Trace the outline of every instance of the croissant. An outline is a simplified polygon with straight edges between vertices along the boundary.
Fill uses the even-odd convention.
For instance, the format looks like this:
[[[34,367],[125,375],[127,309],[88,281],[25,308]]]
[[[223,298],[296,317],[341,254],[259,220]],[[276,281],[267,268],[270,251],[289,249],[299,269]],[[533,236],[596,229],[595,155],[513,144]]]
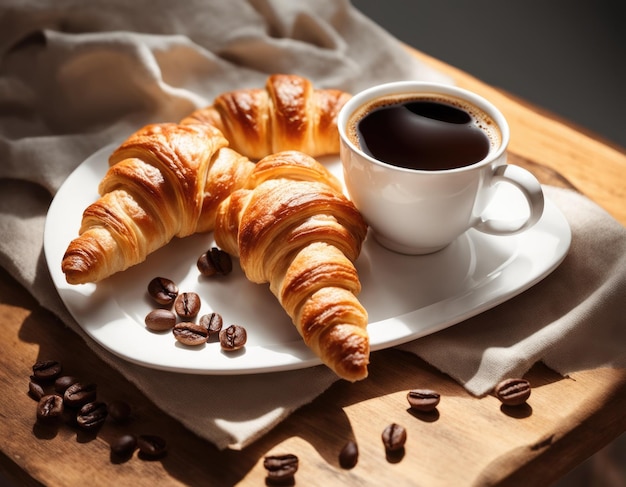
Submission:
[[[168,243],[173,237],[183,237],[194,233],[213,230],[218,204],[236,189],[242,187],[254,165],[246,158],[226,146],[228,142],[217,129],[209,125],[164,123],[148,125],[133,134],[112,153],[109,159],[109,168],[98,188],[101,197],[84,211],[79,236],[70,242],[62,261],[62,269],[69,284],[76,284],[99,281],[117,272],[144,261],[148,254]]]
[[[353,263],[358,256],[368,228],[356,207],[342,194],[340,182],[313,158],[297,152],[284,152],[271,155],[259,161],[250,174],[245,188],[235,191],[219,205],[214,230],[217,245],[240,259],[241,266],[250,282],[269,283],[271,290],[292,320],[305,343],[340,377],[353,381],[366,378],[370,350],[367,329],[367,312],[357,299],[361,286]]]
[[[294,75],[276,74],[268,77],[265,88],[241,89],[219,95],[214,101],[213,105],[197,110],[181,121],[181,123],[205,123],[213,125],[221,130],[230,143],[230,147],[251,159],[258,160],[270,154],[286,150],[298,150],[314,157],[339,153],[339,140],[337,126],[337,114],[351,95],[335,89],[315,89],[309,79]]]

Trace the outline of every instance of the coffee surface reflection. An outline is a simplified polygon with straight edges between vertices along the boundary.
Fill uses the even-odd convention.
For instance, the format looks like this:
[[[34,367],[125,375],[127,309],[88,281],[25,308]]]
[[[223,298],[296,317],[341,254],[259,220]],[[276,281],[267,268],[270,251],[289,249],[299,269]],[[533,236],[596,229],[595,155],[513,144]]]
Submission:
[[[482,161],[501,142],[497,128],[489,116],[473,107],[465,107],[449,98],[422,98],[424,99],[388,100],[372,103],[354,117],[352,124],[352,139],[364,152],[378,160],[393,165],[410,169],[427,170],[442,170],[458,168]]]

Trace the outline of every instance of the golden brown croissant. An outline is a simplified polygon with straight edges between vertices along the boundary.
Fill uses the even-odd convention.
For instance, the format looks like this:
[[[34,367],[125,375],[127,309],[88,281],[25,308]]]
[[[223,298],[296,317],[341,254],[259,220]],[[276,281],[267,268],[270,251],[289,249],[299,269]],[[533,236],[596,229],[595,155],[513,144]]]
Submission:
[[[98,281],[126,268],[144,261],[148,254],[168,243],[174,237],[182,237],[198,232],[212,230],[218,205],[234,190],[242,186],[254,165],[246,158],[226,147],[229,143],[217,129],[208,125],[185,125],[166,123],[145,126],[132,135],[113,152],[109,160],[110,167],[97,189],[102,197],[85,209],[78,237],[70,243],[63,258],[62,269],[69,283],[74,284]]]
[[[315,89],[307,78],[294,75],[276,74],[268,78],[265,88],[245,89],[237,90],[219,95],[211,106],[197,110],[184,119],[181,123],[208,123],[220,129],[230,143],[230,147],[253,160],[257,160],[270,154],[286,150],[299,150],[314,157],[338,153],[339,149],[339,139],[337,127],[337,116],[340,109],[351,96],[347,93],[333,89]]]
[[[248,279],[257,283],[269,282],[270,288],[294,323],[305,342],[322,360],[342,378],[353,381],[366,377],[369,360],[369,339],[367,331],[367,313],[356,297],[360,291],[360,283],[353,263],[359,255],[367,227],[359,212],[342,193],[339,181],[314,159],[296,151],[271,155],[259,161],[249,177],[247,188],[236,191],[219,206],[215,227],[215,238],[219,247],[240,258],[240,264]]]

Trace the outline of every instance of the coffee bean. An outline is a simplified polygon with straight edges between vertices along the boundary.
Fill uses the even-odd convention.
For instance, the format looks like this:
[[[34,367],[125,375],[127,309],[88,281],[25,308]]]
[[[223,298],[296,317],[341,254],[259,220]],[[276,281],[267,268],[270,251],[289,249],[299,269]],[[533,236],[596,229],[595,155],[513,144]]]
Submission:
[[[166,441],[161,437],[154,435],[140,435],[137,439],[137,445],[142,455],[149,459],[154,459],[162,457],[166,453],[167,449]]]
[[[199,272],[204,276],[209,277],[215,275],[228,275],[232,270],[232,259],[228,253],[213,246],[210,250],[203,254],[198,258],[197,265]]]
[[[530,396],[531,392],[531,388],[530,384],[527,380],[520,378],[510,378],[502,381],[495,387],[494,391],[497,398],[506,406],[518,406],[524,404]]]
[[[203,315],[199,320],[199,324],[203,326],[207,329],[209,338],[220,333],[223,325],[223,320],[220,314],[213,312],[208,314]]]
[[[42,386],[36,382],[30,381],[29,383],[29,387],[28,394],[34,399],[38,401],[45,395],[45,392]]]
[[[346,469],[350,469],[357,465],[358,457],[358,448],[355,442],[351,440],[346,443],[342,449],[339,455],[339,463],[342,468]]]
[[[54,387],[55,391],[60,394],[63,395],[69,386],[78,382],[78,378],[71,376],[61,376],[55,380]]]
[[[425,412],[430,412],[435,410],[440,401],[440,394],[434,391],[426,389],[413,389],[407,393],[407,399],[411,408],[416,411]]]
[[[299,467],[299,460],[297,456],[292,454],[283,454],[281,455],[272,455],[264,457],[264,466],[267,471],[267,480],[273,483],[283,483],[292,480]]]
[[[183,319],[191,319],[197,316],[201,306],[201,301],[199,295],[194,292],[184,292],[179,294],[174,303],[174,308],[177,314]]]
[[[132,412],[132,408],[126,401],[117,400],[109,402],[108,406],[109,416],[117,422],[122,423],[128,421],[130,417]]]
[[[97,388],[96,384],[89,384],[78,382],[69,386],[66,390],[63,396],[64,404],[70,407],[80,407],[87,403],[95,401],[97,393]]]
[[[118,457],[125,458],[132,456],[133,453],[137,447],[137,439],[135,435],[129,434],[124,434],[114,439],[110,446],[112,454]]]
[[[395,423],[392,423],[386,427],[383,431],[382,436],[382,440],[384,445],[387,452],[394,452],[399,450],[403,448],[405,444],[407,437],[406,431],[404,427]]]
[[[190,322],[182,322],[174,325],[173,332],[174,336],[178,342],[188,346],[197,346],[206,343],[208,338],[208,331],[204,326]]]
[[[149,312],[146,316],[144,321],[147,328],[157,332],[170,330],[175,326],[177,319],[175,313],[167,309],[156,309]]]
[[[45,395],[39,400],[36,412],[37,420],[43,423],[49,423],[57,421],[62,417],[64,410],[63,399],[60,395],[54,394],[48,394],[50,395]]]
[[[90,402],[83,405],[77,414],[76,420],[79,427],[90,430],[100,427],[104,422],[108,414],[107,405],[102,402]]]
[[[230,326],[220,331],[219,337],[221,348],[226,351],[235,351],[241,349],[245,344],[247,340],[247,332],[242,326],[236,325],[230,325]]]
[[[179,291],[177,285],[172,280],[161,277],[155,277],[148,285],[148,294],[158,303],[162,305],[171,305],[177,297]]]
[[[62,371],[62,367],[60,362],[53,360],[43,360],[35,363],[32,367],[33,372],[33,376],[37,381],[41,382],[45,382],[52,381],[59,377]]]

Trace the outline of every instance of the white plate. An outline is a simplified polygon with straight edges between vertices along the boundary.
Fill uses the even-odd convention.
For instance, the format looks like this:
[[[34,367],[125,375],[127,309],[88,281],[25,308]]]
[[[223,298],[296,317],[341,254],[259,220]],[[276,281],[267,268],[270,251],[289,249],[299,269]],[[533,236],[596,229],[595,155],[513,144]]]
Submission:
[[[92,155],[74,171],[61,187],[49,208],[44,235],[44,250],[53,281],[66,307],[88,335],[111,352],[131,362],[158,369],[197,374],[243,374],[302,368],[320,364],[318,359],[306,346],[267,286],[248,283],[235,260],[232,274],[219,278],[204,278],[198,274],[196,259],[214,244],[212,233],[175,240],[149,257],[147,261],[99,283],[74,286],[66,283],[60,264],[68,244],[77,234],[83,210],[97,198],[97,187],[107,168],[107,157],[114,147],[110,145]],[[372,350],[384,349],[427,335],[465,320],[509,299],[537,283],[559,265],[569,249],[572,234],[565,218],[552,202],[546,201],[544,216],[531,230],[517,236],[495,237],[470,230],[447,248],[435,254],[413,257],[396,254],[382,248],[371,238],[366,239],[362,253],[356,264],[363,287],[360,300],[369,312],[370,323],[368,327]],[[177,282],[181,291],[196,291],[202,298],[201,314],[214,311],[222,315],[226,324],[238,323],[248,330],[248,342],[243,350],[234,354],[221,352],[219,344],[211,342],[198,348],[179,346],[171,333],[154,333],[147,330],[143,318],[153,307],[146,290],[150,280],[157,276],[167,277]],[[510,185],[501,185],[495,207],[508,212],[527,210],[513,191],[505,190]],[[321,160],[341,179],[341,167],[337,157]]]

